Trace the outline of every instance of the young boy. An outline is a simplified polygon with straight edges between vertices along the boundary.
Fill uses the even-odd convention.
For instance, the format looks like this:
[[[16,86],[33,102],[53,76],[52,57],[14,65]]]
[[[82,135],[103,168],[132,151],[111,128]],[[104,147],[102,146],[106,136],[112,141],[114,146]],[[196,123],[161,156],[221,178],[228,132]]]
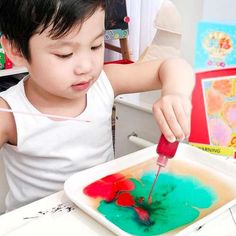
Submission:
[[[158,126],[169,141],[186,138],[190,132],[190,119],[191,105],[190,98],[194,83],[194,77],[190,66],[184,61],[180,59],[173,59],[126,65],[109,65],[103,66],[104,48],[104,0],[1,0],[0,5],[0,30],[2,34],[2,44],[7,54],[16,66],[26,66],[30,74],[15,86],[0,94],[0,107],[25,112],[37,114],[50,114],[77,118],[81,120],[90,120],[90,122],[54,119],[48,117],[23,115],[15,113],[0,112],[0,146],[2,150],[1,156],[4,160],[7,178],[10,189],[6,199],[7,210],[11,210],[62,189],[64,181],[71,175],[76,172],[113,159],[111,127],[111,115],[114,97],[120,94],[162,89],[162,97],[153,105],[153,110]]]

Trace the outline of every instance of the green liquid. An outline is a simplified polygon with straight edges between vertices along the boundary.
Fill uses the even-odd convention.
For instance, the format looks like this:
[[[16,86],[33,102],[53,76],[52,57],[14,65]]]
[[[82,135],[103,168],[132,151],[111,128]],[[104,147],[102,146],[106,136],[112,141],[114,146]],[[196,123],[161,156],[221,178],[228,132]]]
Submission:
[[[116,205],[115,202],[108,203],[102,200],[97,210],[101,213],[110,221],[117,226],[128,233],[136,235],[156,235],[165,233],[169,231],[190,223],[196,220],[200,213],[200,210],[209,208],[216,200],[216,196],[213,190],[208,186],[206,186],[196,179],[188,176],[181,176],[165,173],[160,174],[152,196],[152,204],[148,204],[147,200],[155,175],[152,171],[144,174],[140,180],[136,179],[131,179],[135,185],[135,189],[130,193],[135,197],[136,205],[141,207],[149,212],[152,223],[151,225],[146,225],[141,223],[132,207],[121,207]],[[144,202],[139,201],[140,197],[144,197]]]

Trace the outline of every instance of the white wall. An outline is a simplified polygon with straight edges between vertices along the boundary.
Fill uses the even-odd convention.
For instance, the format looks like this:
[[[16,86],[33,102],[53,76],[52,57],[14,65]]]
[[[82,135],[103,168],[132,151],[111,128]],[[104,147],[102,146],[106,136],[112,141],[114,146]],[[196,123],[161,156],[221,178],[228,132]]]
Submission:
[[[236,23],[236,0],[171,0],[176,6],[180,12],[181,16],[182,16],[183,32],[182,46],[181,49],[183,56],[191,63],[193,63],[194,59],[195,40],[196,34],[196,29],[198,21],[202,20],[220,22],[220,21],[228,23]]]
[[[236,23],[236,1],[234,0],[204,0],[203,11],[203,18],[204,20],[217,21],[221,21],[229,23]]]
[[[183,32],[182,42],[181,46],[181,50],[184,57],[186,59],[192,64],[193,64],[194,58],[194,54],[195,42],[196,32],[197,22],[202,19],[203,0],[171,0],[175,5],[179,11],[182,18]]]

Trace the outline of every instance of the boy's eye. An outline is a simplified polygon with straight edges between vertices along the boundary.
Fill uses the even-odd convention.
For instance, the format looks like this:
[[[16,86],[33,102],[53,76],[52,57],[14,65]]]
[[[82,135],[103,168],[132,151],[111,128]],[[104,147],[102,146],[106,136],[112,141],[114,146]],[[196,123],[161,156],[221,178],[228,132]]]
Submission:
[[[57,57],[62,58],[67,58],[72,56],[74,54],[70,53],[68,54],[55,54]]]
[[[103,45],[104,44],[99,44],[101,45],[91,47],[91,50],[96,50],[100,49]]]

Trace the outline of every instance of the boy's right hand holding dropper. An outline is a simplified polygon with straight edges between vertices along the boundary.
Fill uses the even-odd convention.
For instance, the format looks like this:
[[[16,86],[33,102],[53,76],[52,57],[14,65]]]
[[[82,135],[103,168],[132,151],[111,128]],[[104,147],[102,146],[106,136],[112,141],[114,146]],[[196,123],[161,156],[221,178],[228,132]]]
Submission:
[[[185,61],[181,60],[176,60],[168,60],[166,64],[165,62],[160,66],[159,73],[159,77],[163,85],[162,90],[161,97],[154,103],[153,108],[153,113],[160,130],[169,142],[173,142],[177,140],[181,141],[189,137],[190,133],[190,129],[191,111],[192,107],[191,102],[191,94],[194,83],[194,74],[191,68]],[[183,80],[187,83],[180,83],[178,77],[187,77]],[[185,68],[183,64],[186,64]],[[185,70],[180,70],[184,68]]]
[[[190,123],[191,107],[191,102],[188,96],[183,95],[179,94],[169,94],[167,95],[162,95],[158,101],[153,105],[153,112],[155,117],[159,117],[156,121],[161,131],[169,142],[174,142],[177,140],[181,141],[189,137],[190,133]]]

